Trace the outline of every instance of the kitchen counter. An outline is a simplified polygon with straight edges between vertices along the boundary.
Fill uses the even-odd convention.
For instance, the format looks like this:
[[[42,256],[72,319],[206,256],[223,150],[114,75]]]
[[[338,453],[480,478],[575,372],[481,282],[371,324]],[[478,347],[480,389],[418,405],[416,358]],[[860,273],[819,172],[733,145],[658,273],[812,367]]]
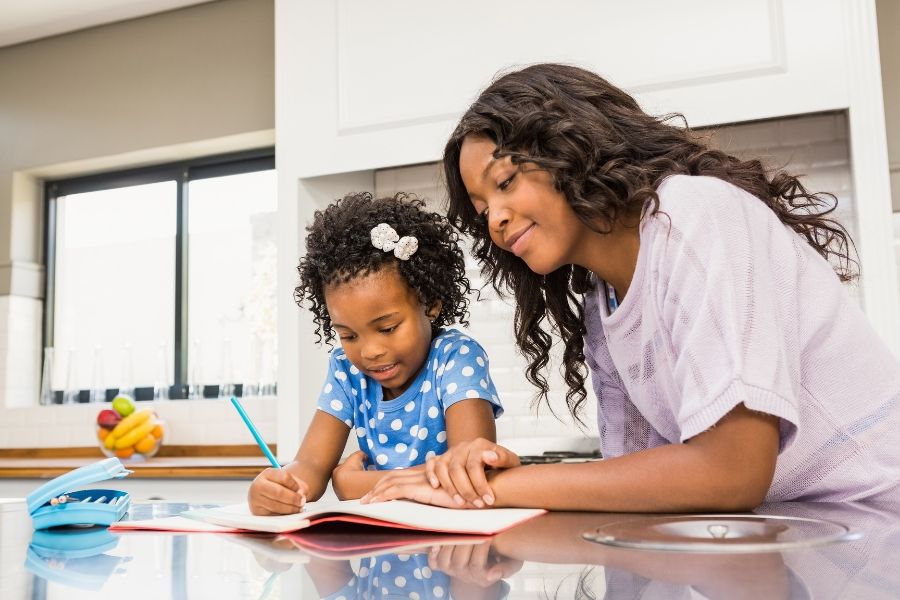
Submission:
[[[114,536],[101,528],[95,552],[70,550],[54,555],[29,543],[37,541],[22,503],[0,502],[0,597],[10,599],[108,597],[153,598],[354,598],[358,597],[479,598],[860,598],[871,599],[900,597],[900,508],[858,504],[798,503],[763,505],[754,513],[832,521],[862,534],[861,539],[792,550],[738,554],[672,552],[618,548],[585,541],[580,534],[606,524],[638,516],[590,513],[549,513],[488,539],[455,538],[396,554],[383,549],[326,557],[319,551],[304,550],[287,538],[268,535],[126,533]],[[133,504],[131,518],[174,515],[188,506],[174,503]],[[350,529],[350,538],[355,542],[375,541]]]
[[[134,472],[129,478],[203,479],[252,479],[262,470],[270,465],[255,445],[234,445],[230,446],[164,446],[155,457],[145,460],[127,460],[122,462]],[[102,452],[95,448],[69,448],[22,450],[0,450],[0,479],[50,479],[71,470],[104,459]]]

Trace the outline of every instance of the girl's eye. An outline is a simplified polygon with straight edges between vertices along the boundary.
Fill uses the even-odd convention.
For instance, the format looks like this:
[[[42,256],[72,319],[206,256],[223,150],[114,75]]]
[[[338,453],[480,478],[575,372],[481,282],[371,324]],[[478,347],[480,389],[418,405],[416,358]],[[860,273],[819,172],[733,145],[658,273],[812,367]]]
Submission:
[[[506,190],[515,178],[516,174],[515,172],[504,180],[497,184],[498,189],[502,191]]]
[[[354,335],[348,335],[350,334],[346,335],[339,336],[339,338],[342,342],[347,341],[351,341],[356,338],[355,337]]]
[[[392,333],[396,330],[398,326],[396,325],[390,327],[384,328],[380,330],[382,333],[388,334]]]

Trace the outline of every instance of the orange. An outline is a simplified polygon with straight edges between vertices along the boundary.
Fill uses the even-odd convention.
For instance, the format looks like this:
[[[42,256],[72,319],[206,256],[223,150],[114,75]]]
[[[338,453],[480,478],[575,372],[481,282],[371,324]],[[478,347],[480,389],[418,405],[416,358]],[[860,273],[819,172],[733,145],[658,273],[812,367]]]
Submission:
[[[151,452],[157,443],[157,439],[152,435],[149,434],[134,445],[134,450],[142,454],[145,454]]]
[[[99,428],[97,432],[97,436],[100,441],[104,441],[109,433],[109,430],[108,430],[104,428]]]
[[[119,449],[115,451],[115,455],[119,458],[124,458],[126,459],[131,457],[134,453],[134,447],[129,447],[127,448]]]
[[[163,430],[162,425],[158,424],[152,429],[151,434],[152,436],[157,439],[161,439],[163,435]]]

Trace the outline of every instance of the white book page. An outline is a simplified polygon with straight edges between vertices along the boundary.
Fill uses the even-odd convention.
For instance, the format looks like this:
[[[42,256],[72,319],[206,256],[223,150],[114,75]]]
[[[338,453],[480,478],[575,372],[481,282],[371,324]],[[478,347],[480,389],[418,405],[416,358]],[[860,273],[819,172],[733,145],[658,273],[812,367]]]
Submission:
[[[180,532],[233,532],[237,529],[233,527],[226,527],[194,519],[190,519],[180,516],[141,520],[132,520],[120,521],[112,524],[109,528],[112,530],[150,530]]]
[[[307,504],[302,512],[294,515],[270,516],[252,516],[246,503],[214,509],[203,509],[184,512],[184,516],[220,525],[278,533],[292,531],[306,527],[318,517],[334,514],[352,515],[371,518],[428,531],[482,534],[492,534],[506,529],[515,524],[546,512],[542,509],[448,509],[401,500],[362,505],[358,499],[338,502]]]

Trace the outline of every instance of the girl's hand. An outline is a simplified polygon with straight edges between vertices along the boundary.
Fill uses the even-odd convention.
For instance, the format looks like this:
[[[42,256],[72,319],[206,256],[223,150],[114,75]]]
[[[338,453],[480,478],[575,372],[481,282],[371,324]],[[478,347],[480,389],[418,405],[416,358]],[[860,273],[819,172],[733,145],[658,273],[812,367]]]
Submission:
[[[298,513],[306,502],[309,491],[308,485],[303,481],[295,476],[286,469],[280,469],[268,468],[260,473],[254,480],[248,493],[248,503],[252,514],[265,516]]]
[[[521,465],[518,455],[506,448],[483,438],[473,440],[457,444],[441,455],[429,459],[425,466],[425,476],[432,488],[440,488],[453,499],[457,508],[469,504],[479,508],[494,504],[495,499],[485,473],[486,468],[499,469],[517,467]]]
[[[364,487],[360,491],[359,474],[366,474],[366,466],[367,456],[364,451],[358,450],[349,455],[343,462],[339,464],[333,469],[331,479],[333,488],[339,499],[343,500],[356,497],[368,488]]]
[[[361,503],[365,504],[397,499],[407,499],[427,504],[448,508],[460,508],[444,490],[433,488],[427,481],[423,470],[417,469],[404,469],[389,473],[381,478],[373,488],[360,499]]]
[[[343,473],[365,471],[366,467],[367,455],[364,451],[359,450],[354,452],[335,468],[332,473],[332,478],[336,478]]]

